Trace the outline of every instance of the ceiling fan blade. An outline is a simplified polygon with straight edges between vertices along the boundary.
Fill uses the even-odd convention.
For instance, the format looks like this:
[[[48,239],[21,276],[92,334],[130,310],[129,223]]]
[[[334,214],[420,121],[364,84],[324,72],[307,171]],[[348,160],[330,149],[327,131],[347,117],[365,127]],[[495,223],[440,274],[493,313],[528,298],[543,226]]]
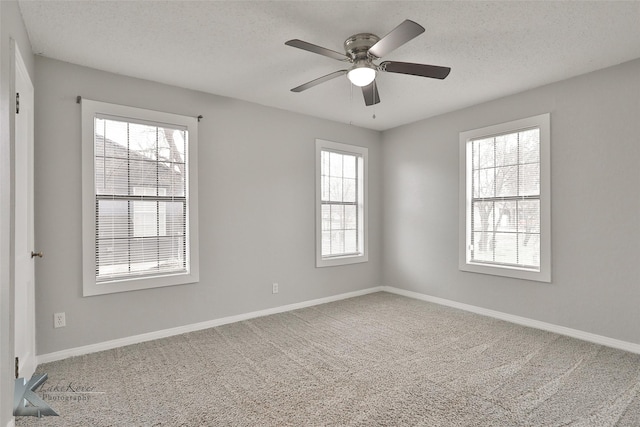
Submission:
[[[374,105],[380,102],[380,98],[378,93],[376,81],[375,80],[367,86],[362,86],[362,90],[365,101],[366,106]]]
[[[448,67],[436,66],[423,64],[409,63],[403,62],[385,61],[379,65],[379,70],[394,73],[406,74],[439,79],[445,79],[449,74],[452,68]]]
[[[347,70],[340,70],[321,77],[308,82],[290,90],[293,92],[301,92],[305,90],[327,81],[337,77],[346,73],[347,73]]]
[[[378,58],[382,58],[397,48],[411,40],[426,30],[420,25],[410,20],[405,20],[371,47],[368,52],[372,55]]]
[[[329,57],[335,59],[343,61],[349,61],[349,57],[342,53],[338,52],[319,46],[297,39],[286,41],[285,44],[286,45],[294,47],[314,53]]]

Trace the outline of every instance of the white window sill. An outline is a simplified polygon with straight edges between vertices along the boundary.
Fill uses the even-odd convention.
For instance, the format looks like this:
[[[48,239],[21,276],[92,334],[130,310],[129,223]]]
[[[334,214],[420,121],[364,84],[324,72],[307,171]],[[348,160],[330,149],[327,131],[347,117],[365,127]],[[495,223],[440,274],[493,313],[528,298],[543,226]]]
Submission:
[[[459,265],[459,269],[462,271],[498,276],[550,283],[551,279],[550,269],[541,269],[540,271],[536,270],[505,266],[490,265],[466,262]]]
[[[346,265],[360,263],[368,262],[368,256],[365,254],[359,254],[361,255],[339,256],[335,257],[321,258],[317,259],[316,266],[317,268],[328,267]]]

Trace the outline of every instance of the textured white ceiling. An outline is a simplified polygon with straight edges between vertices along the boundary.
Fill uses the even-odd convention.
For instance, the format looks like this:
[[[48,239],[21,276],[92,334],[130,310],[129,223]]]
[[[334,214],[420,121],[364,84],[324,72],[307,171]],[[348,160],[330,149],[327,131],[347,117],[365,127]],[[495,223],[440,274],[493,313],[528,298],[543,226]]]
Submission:
[[[634,59],[640,57],[640,1],[598,2],[572,1],[493,2],[429,1],[276,1],[44,1],[20,0],[20,6],[35,54],[108,71],[235,98],[373,129],[383,130]],[[283,45],[295,37],[342,53],[345,38],[360,32],[371,32],[382,37],[405,19],[411,19],[425,27],[425,32],[382,59],[450,66],[453,70],[445,81],[380,72],[377,80],[382,103],[366,108],[359,88],[352,89],[346,77],[338,78],[300,93],[289,92],[291,88],[344,67],[344,63]]]

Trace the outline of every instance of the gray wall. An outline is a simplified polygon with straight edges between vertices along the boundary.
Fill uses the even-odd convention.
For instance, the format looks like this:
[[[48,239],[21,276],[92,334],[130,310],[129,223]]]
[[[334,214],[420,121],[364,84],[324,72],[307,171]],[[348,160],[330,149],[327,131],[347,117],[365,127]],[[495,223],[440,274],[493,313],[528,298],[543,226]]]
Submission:
[[[382,212],[381,183],[381,133],[231,99],[177,88],[99,71],[49,59],[36,57],[35,200],[36,246],[46,254],[36,268],[37,353],[42,354],[105,341],[338,294],[380,285]],[[76,102],[76,95],[91,99],[193,116],[204,115],[199,127],[198,166],[199,170],[200,282],[195,284],[82,298],[80,107]],[[314,202],[315,138],[367,146],[370,154],[369,220],[369,263],[319,269],[315,268]],[[52,319],[53,312],[66,312],[67,327],[54,330]],[[279,294],[271,295],[271,282],[279,282]]]
[[[13,79],[10,66],[13,56],[10,46],[10,40],[14,39],[20,51],[28,71],[33,80],[33,57],[30,44],[17,3],[13,1],[3,0],[0,4],[0,193],[0,370],[0,426],[5,426],[12,419],[14,342],[13,305],[13,257],[12,253],[13,233],[12,205],[13,177],[13,150],[12,146],[14,117],[13,110]]]
[[[468,304],[534,319],[634,343],[640,343],[640,193],[640,59],[631,62],[391,130],[383,134],[384,182],[384,284]],[[552,260],[552,283],[547,284],[458,271],[458,190],[459,132],[539,114],[551,112]]]
[[[380,133],[230,99],[120,76],[39,57],[36,61],[36,246],[48,255],[37,264],[37,350],[40,354],[381,285],[388,285],[640,344],[638,304],[640,300],[640,195],[638,191],[640,152],[640,60]],[[80,106],[75,103],[76,96],[196,116],[205,115],[200,125],[199,157],[201,282],[197,284],[85,298],[81,296]],[[548,284],[461,272],[458,268],[458,132],[546,112],[552,113],[552,283]],[[370,262],[321,270],[314,267],[314,141],[315,137],[370,147]],[[66,311],[68,327],[53,330],[52,313]],[[271,295],[271,282],[280,282],[280,294]]]

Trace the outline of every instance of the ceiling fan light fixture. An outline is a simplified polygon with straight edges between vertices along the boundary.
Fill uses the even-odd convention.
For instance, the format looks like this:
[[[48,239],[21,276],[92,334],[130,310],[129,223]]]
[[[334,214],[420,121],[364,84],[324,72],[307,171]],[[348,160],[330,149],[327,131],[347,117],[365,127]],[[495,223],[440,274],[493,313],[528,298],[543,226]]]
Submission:
[[[376,75],[376,70],[370,66],[364,65],[357,65],[348,72],[347,76],[351,83],[357,86],[361,87],[369,85],[375,79]]]

